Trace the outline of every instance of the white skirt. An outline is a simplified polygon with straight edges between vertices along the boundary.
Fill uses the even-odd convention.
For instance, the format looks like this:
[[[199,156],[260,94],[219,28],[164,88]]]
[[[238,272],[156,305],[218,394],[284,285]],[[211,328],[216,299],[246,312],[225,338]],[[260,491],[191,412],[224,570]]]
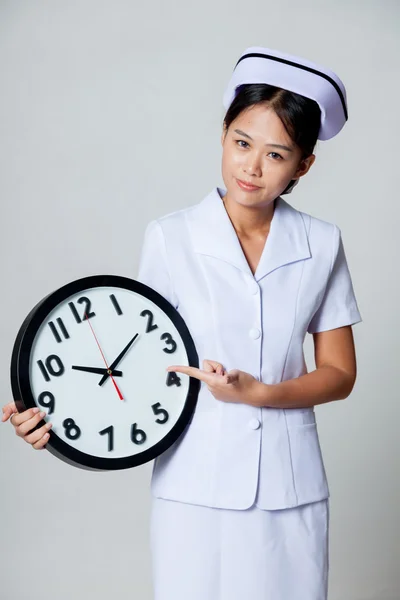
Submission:
[[[329,499],[292,508],[279,510],[263,510],[254,505],[246,510],[223,509],[200,506],[152,497],[150,529],[154,600],[326,600],[328,584],[328,553]]]

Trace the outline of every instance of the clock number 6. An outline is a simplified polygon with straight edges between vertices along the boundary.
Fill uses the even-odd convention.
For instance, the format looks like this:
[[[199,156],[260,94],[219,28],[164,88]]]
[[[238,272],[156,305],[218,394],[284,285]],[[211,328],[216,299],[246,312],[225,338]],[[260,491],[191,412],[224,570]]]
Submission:
[[[143,444],[146,440],[147,438],[146,433],[142,430],[137,428],[137,423],[134,423],[131,427],[131,438],[132,442],[138,445]]]

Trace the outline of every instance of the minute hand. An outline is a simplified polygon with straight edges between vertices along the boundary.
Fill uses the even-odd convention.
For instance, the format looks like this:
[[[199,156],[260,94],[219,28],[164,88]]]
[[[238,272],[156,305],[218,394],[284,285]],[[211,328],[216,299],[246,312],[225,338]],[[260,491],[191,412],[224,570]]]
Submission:
[[[136,333],[135,335],[124,348],[115,360],[110,366],[109,364],[109,369],[112,373],[113,370],[119,363],[125,355],[134,342],[138,336],[140,334]],[[109,377],[109,373],[107,372],[108,373],[104,374],[99,383],[99,386],[103,385],[103,384],[107,379]]]

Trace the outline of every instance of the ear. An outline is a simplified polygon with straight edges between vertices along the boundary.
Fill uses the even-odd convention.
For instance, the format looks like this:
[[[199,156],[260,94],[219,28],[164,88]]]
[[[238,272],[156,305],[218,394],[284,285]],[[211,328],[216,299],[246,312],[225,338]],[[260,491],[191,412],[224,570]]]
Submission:
[[[227,129],[224,123],[223,128],[221,136],[221,145],[225,144],[224,143],[225,138],[227,133]]]
[[[305,175],[309,170],[314,162],[315,162],[316,156],[313,154],[308,157],[304,159],[301,161],[297,170],[292,179],[296,179],[301,177]]]

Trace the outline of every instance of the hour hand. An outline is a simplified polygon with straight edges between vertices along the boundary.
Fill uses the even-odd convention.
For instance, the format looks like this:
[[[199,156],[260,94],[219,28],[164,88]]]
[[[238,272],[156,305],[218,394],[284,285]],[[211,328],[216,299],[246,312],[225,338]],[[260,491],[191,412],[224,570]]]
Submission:
[[[122,376],[122,371],[108,369],[106,368],[101,368],[89,367],[72,365],[72,369],[91,373],[103,375],[107,375],[111,373],[114,376]]]

